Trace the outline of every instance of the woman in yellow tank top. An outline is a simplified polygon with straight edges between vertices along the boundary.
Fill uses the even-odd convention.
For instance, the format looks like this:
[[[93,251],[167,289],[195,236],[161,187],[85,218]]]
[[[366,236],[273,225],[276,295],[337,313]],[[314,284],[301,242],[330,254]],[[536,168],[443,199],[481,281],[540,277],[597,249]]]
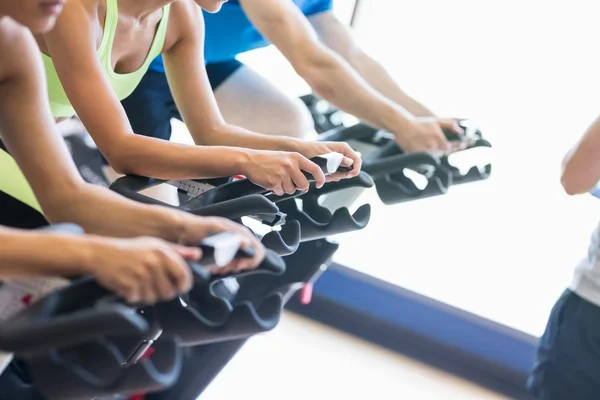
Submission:
[[[311,142],[280,136],[264,135],[226,124],[220,114],[206,76],[203,55],[204,26],[201,8],[213,13],[219,10],[224,0],[70,0],[53,31],[36,39],[45,58],[50,100],[55,117],[59,118],[77,114],[107,160],[117,172],[167,179],[184,179],[244,175],[254,182],[279,194],[308,189],[308,182],[302,171],[312,174],[320,186],[327,180],[321,170],[309,158],[333,151],[345,154],[345,165],[355,165],[350,173],[328,178],[336,180],[357,175],[360,170],[360,157],[344,143]],[[196,145],[192,146],[178,144],[133,133],[119,100],[130,94],[145,73],[151,60],[159,53],[163,54],[167,76],[176,102]]]
[[[143,205],[124,198],[106,189],[85,183],[79,175],[57,130],[48,108],[43,71],[35,41],[30,31],[43,32],[51,29],[57,14],[61,11],[64,1],[28,0],[0,0],[0,82],[0,134],[29,181],[49,221],[54,222],[72,222],[80,225],[94,235],[78,236],[71,234],[36,232],[0,227],[0,281],[10,277],[94,275],[100,283],[132,302],[153,302],[159,299],[169,299],[191,287],[191,273],[182,258],[197,259],[200,255],[197,249],[184,247],[154,238],[116,239],[98,236],[103,235],[126,238],[144,235],[159,237],[175,243],[197,243],[209,233],[224,231],[235,232],[242,235],[246,244],[255,247],[259,254],[244,265],[237,263],[228,267],[232,269],[254,268],[265,252],[256,238],[239,225],[221,218],[204,218],[165,208]],[[18,211],[7,206],[7,200],[12,193],[11,181],[18,177],[8,174],[14,163],[4,150],[0,152],[0,214]]]

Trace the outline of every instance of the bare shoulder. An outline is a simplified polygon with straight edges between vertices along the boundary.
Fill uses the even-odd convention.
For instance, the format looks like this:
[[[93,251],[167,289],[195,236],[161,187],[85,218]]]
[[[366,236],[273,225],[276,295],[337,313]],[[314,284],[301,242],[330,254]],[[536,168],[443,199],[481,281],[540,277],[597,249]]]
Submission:
[[[95,16],[99,14],[99,13],[104,14],[106,9],[106,1],[94,0],[69,0],[66,4],[66,6],[72,9],[76,9],[87,14],[91,16]]]
[[[171,11],[175,16],[179,18],[187,16],[188,17],[194,18],[198,15],[202,15],[202,10],[200,6],[199,6],[192,0],[181,0],[179,1],[175,1],[171,3]]]
[[[165,50],[169,49],[178,42],[183,39],[190,39],[190,36],[194,38],[202,36],[203,28],[203,20],[202,9],[192,0],[181,0],[171,3],[171,9],[169,19],[167,38],[165,45]]]
[[[43,34],[36,34],[35,38],[40,50],[45,54],[50,54],[48,47],[48,42],[58,43],[62,43],[66,40],[70,41],[71,39],[78,38],[85,40],[89,39],[93,42],[99,41],[102,35],[103,23],[106,13],[106,2],[99,0],[69,0],[65,4],[61,13],[57,18],[55,26],[50,32]]]
[[[6,81],[6,80],[20,75],[25,71],[30,70],[32,58],[32,54],[37,54],[35,52],[36,46],[30,31],[6,16],[0,19],[0,81]]]

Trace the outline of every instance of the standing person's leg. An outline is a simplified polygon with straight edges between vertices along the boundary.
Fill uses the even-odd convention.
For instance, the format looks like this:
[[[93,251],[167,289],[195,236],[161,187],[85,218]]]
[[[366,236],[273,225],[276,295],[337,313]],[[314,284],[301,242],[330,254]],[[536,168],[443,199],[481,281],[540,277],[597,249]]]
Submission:
[[[154,71],[148,71],[134,92],[121,102],[123,106],[133,130],[137,134],[170,141],[172,131],[171,118],[180,118],[174,103],[165,74]],[[161,185],[143,192],[152,197],[174,205],[179,205],[179,200],[176,188],[166,185]],[[120,175],[107,165],[105,173],[110,182],[116,180]]]
[[[570,290],[566,290],[553,307],[544,333],[539,342],[534,367],[528,382],[528,387],[535,397],[541,400],[563,400],[567,399],[588,400],[595,400],[600,398],[600,307],[589,302]]]
[[[285,94],[265,78],[249,67],[236,60],[232,60],[227,62],[207,64],[207,72],[220,110],[227,123],[265,134],[272,134],[309,139],[316,138],[313,121],[309,111],[299,98],[294,98]]]

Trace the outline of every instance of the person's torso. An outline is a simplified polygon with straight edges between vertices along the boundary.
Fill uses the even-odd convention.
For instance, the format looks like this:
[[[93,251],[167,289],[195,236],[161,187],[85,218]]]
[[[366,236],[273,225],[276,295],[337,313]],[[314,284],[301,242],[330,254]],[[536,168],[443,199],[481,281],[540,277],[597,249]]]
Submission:
[[[162,51],[166,37],[170,5],[165,6],[162,11],[162,17],[156,29],[156,33],[142,65],[136,71],[121,74],[116,72],[112,60],[115,34],[119,18],[118,11],[118,0],[106,0],[106,13],[101,42],[97,51],[98,58],[113,90],[120,100],[129,96],[139,84],[151,63]],[[49,56],[42,54],[46,74],[50,106],[54,118],[70,117],[76,114],[66,94],[55,69],[52,60]]]
[[[600,223],[592,235],[588,250],[588,254],[576,267],[573,279],[569,288],[581,297],[590,302],[600,307]]]
[[[206,36],[205,43],[205,61],[209,63],[230,60],[239,54],[269,45],[268,41],[257,30],[246,16],[238,0],[229,0],[218,13],[211,14],[206,12],[204,14]],[[332,0],[292,0],[305,16],[309,16],[331,9]]]
[[[238,0],[230,0],[224,4],[219,12],[215,13],[204,12],[205,30],[205,63],[212,63],[233,60],[238,54],[268,46],[269,42],[262,36],[246,16]],[[306,17],[331,9],[333,0],[292,0]],[[162,63],[162,57],[157,57],[150,66],[151,71],[164,72],[164,67]]]

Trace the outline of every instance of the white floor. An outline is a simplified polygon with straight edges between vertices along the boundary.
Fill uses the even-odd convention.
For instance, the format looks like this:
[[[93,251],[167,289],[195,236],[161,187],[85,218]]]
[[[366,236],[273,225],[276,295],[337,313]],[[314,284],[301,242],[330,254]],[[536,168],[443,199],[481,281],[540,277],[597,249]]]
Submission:
[[[477,400],[501,400],[505,398],[473,384],[422,364],[292,314],[288,313],[276,330],[250,340],[201,397],[202,400],[220,400],[244,397],[253,399],[272,400],[340,399],[344,398],[355,400],[375,398],[384,399],[436,400],[444,399]]]

